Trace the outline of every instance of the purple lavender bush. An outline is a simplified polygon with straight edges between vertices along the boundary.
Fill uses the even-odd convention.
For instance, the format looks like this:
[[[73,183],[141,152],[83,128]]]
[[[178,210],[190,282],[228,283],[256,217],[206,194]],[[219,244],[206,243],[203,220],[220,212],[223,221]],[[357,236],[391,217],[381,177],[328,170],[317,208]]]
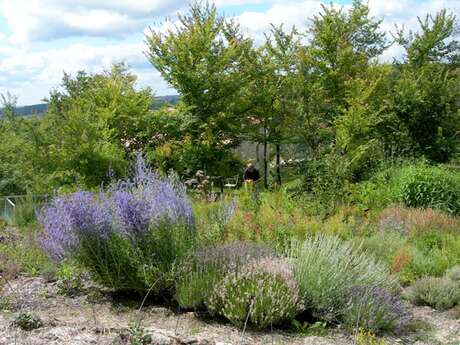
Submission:
[[[41,246],[56,260],[73,257],[91,272],[100,283],[116,290],[134,290],[142,292],[148,290],[159,292],[167,290],[172,286],[171,275],[178,263],[186,254],[191,247],[195,234],[192,208],[182,184],[172,178],[162,178],[152,171],[141,155],[138,155],[134,171],[131,178],[114,182],[106,189],[97,194],[83,191],[55,198],[51,203],[40,212],[39,218],[43,231],[38,240]]]
[[[347,304],[343,311],[342,320],[343,324],[350,330],[356,330],[361,329],[375,333],[391,332],[398,333],[404,329],[412,320],[412,316],[401,299],[385,288],[378,285],[364,285],[362,286],[355,286],[350,289]]]

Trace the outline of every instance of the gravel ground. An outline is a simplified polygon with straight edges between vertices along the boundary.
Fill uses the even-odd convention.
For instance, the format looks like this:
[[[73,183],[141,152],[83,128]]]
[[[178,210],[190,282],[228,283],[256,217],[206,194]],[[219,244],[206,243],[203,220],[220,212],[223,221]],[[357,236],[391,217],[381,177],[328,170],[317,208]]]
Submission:
[[[150,335],[145,338],[145,344],[193,344],[197,345],[252,344],[335,345],[354,344],[353,337],[336,329],[329,331],[326,336],[300,336],[277,331],[261,333],[249,330],[242,334],[241,330],[226,324],[197,317],[194,313],[175,313],[166,307],[150,305],[138,312],[135,303],[126,302],[122,304],[114,302],[108,295],[101,294],[97,289],[88,287],[84,294],[74,297],[68,297],[57,294],[56,283],[45,281],[41,278],[17,278],[5,286],[0,296],[4,311],[0,312],[0,345],[7,345],[50,345],[61,344],[72,345],[95,344],[116,344],[120,345],[131,344],[128,336],[136,323],[142,326],[142,335]],[[442,313],[424,307],[415,307],[412,312],[424,330],[413,333],[401,338],[387,338],[388,344],[445,345],[460,345],[460,322],[451,311]],[[12,319],[21,312],[33,313],[43,321],[43,327],[30,331],[24,331],[12,324]]]

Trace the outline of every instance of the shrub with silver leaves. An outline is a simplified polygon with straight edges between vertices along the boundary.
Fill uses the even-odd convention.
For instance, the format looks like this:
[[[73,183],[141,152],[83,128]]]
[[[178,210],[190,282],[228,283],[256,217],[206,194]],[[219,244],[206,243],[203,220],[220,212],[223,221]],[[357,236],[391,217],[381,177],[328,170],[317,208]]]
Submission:
[[[293,242],[290,254],[293,264],[294,275],[298,283],[305,306],[315,317],[330,321],[337,320],[347,301],[347,294],[353,286],[366,285],[378,285],[384,287],[392,287],[393,283],[389,277],[386,268],[381,264],[377,262],[370,256],[356,251],[352,243],[343,241],[337,237],[333,236],[319,235],[308,239],[303,242]]]

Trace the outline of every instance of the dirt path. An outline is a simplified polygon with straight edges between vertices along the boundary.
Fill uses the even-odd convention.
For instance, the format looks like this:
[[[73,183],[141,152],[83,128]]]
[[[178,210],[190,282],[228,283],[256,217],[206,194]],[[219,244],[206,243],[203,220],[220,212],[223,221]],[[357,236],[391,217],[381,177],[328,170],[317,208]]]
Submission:
[[[352,337],[338,330],[333,330],[326,336],[302,336],[276,332],[260,333],[248,330],[243,336],[240,330],[229,325],[201,319],[190,313],[176,314],[164,307],[148,306],[138,313],[135,305],[120,305],[97,293],[97,290],[90,290],[84,295],[70,298],[56,294],[56,284],[46,282],[40,278],[18,278],[4,288],[0,301],[9,300],[10,311],[0,312],[0,345],[55,345],[59,344],[74,345],[93,344],[102,345],[117,344],[122,345],[131,343],[126,339],[130,326],[140,320],[143,328],[143,334],[151,334],[150,344],[160,344],[164,345],[177,344],[213,345],[218,344],[282,344],[305,345],[342,345],[355,344]],[[438,313],[429,308],[414,308],[414,315],[424,323],[431,325],[431,329],[399,339],[388,338],[388,344],[406,344],[429,345],[441,344],[460,345],[460,321],[448,313]],[[23,331],[11,324],[12,319],[19,311],[37,314],[43,321],[43,327],[32,331]]]

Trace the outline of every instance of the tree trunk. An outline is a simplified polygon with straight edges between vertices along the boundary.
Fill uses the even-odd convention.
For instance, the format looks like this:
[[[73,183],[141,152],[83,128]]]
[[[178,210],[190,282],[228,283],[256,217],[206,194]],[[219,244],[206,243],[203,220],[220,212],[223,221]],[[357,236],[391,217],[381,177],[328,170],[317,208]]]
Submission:
[[[267,149],[267,130],[265,126],[264,129],[264,139],[263,143],[264,147],[263,157],[264,165],[264,186],[267,190],[268,188],[268,161],[267,154],[268,156]]]
[[[281,177],[280,164],[280,145],[278,144],[276,144],[276,165],[277,183],[280,187],[282,183]]]

